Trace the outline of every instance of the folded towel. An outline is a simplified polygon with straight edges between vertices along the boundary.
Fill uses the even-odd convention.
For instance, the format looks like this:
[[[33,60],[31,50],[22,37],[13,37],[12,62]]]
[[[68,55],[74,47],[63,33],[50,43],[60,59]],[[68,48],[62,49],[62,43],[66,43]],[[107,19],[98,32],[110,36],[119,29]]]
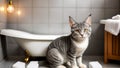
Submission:
[[[41,66],[38,68],[48,68],[50,67]]]
[[[27,66],[27,68],[39,68],[39,66],[38,61],[30,61],[30,62]]]
[[[97,61],[91,61],[93,62],[89,62],[89,68],[102,68],[102,65]]]
[[[117,15],[112,17],[113,20],[120,20],[120,15],[119,14]]]
[[[17,62],[14,64],[13,64],[12,68],[25,68],[25,63],[23,62],[17,61],[19,62]]]
[[[117,36],[119,34],[120,30],[120,20],[116,20],[109,19],[105,20],[101,20],[100,22],[101,24],[105,24],[105,30],[108,32],[112,33],[112,34]]]

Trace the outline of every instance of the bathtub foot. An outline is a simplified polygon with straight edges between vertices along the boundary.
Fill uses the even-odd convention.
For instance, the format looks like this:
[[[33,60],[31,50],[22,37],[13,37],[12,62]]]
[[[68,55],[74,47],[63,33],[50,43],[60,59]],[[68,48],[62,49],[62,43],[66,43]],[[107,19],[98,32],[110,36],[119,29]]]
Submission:
[[[29,57],[27,57],[24,59],[27,64],[29,61]]]
[[[26,50],[25,49],[26,55],[26,56],[24,60],[27,64],[28,63],[30,59],[30,55],[28,51]]]

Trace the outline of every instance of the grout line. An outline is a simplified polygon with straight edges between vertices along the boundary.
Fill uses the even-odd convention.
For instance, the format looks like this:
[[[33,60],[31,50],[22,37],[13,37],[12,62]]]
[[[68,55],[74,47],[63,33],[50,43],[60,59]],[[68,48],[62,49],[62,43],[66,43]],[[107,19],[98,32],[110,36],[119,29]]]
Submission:
[[[18,25],[19,27],[19,16],[17,14],[17,23],[16,27],[18,27],[16,29],[18,30],[19,29]],[[17,0],[17,11],[19,8],[19,0]]]
[[[32,1],[32,6],[31,11],[32,13],[31,17],[32,15],[31,19],[32,17],[32,24],[31,22],[32,26],[31,25],[32,28],[32,33],[34,33],[34,26],[33,17],[34,11],[33,13],[34,9],[33,4],[33,0]]]
[[[49,27],[50,29],[49,22],[49,0],[48,0],[47,5],[48,3],[47,10],[48,17],[47,26],[47,30],[48,30],[47,34],[51,33],[50,32]]]
[[[77,5],[78,7],[78,2],[77,4],[78,0],[76,0],[76,4],[75,13],[76,11],[75,16],[75,20],[77,20],[78,9]]]
[[[61,22],[62,26],[62,35],[64,31],[64,0],[61,1],[63,1],[62,4],[62,24]]]

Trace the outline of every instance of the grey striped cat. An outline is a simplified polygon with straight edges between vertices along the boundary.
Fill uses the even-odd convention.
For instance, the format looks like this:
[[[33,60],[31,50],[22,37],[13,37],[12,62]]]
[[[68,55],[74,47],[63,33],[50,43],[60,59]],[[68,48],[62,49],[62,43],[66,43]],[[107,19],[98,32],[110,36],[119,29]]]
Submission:
[[[46,56],[50,66],[50,68],[87,68],[87,66],[86,65],[82,63],[82,56],[84,52],[88,46],[89,40],[89,38],[91,34],[91,14],[90,14],[85,21],[81,23],[77,23],[73,18],[69,16],[69,22],[71,29],[71,34],[69,36],[65,36],[58,38],[52,42],[49,46],[47,50],[47,52]]]

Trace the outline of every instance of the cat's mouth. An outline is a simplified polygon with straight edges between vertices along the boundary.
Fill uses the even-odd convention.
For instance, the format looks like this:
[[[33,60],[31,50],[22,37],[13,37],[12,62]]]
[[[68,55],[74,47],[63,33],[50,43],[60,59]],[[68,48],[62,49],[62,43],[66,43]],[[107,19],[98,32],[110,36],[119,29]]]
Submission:
[[[86,38],[82,37],[78,37],[73,39],[79,42],[80,41],[82,41]]]
[[[85,38],[83,34],[80,33],[76,35],[78,38]]]
[[[79,35],[74,36],[74,38],[82,40],[86,38],[82,35],[78,34]]]

